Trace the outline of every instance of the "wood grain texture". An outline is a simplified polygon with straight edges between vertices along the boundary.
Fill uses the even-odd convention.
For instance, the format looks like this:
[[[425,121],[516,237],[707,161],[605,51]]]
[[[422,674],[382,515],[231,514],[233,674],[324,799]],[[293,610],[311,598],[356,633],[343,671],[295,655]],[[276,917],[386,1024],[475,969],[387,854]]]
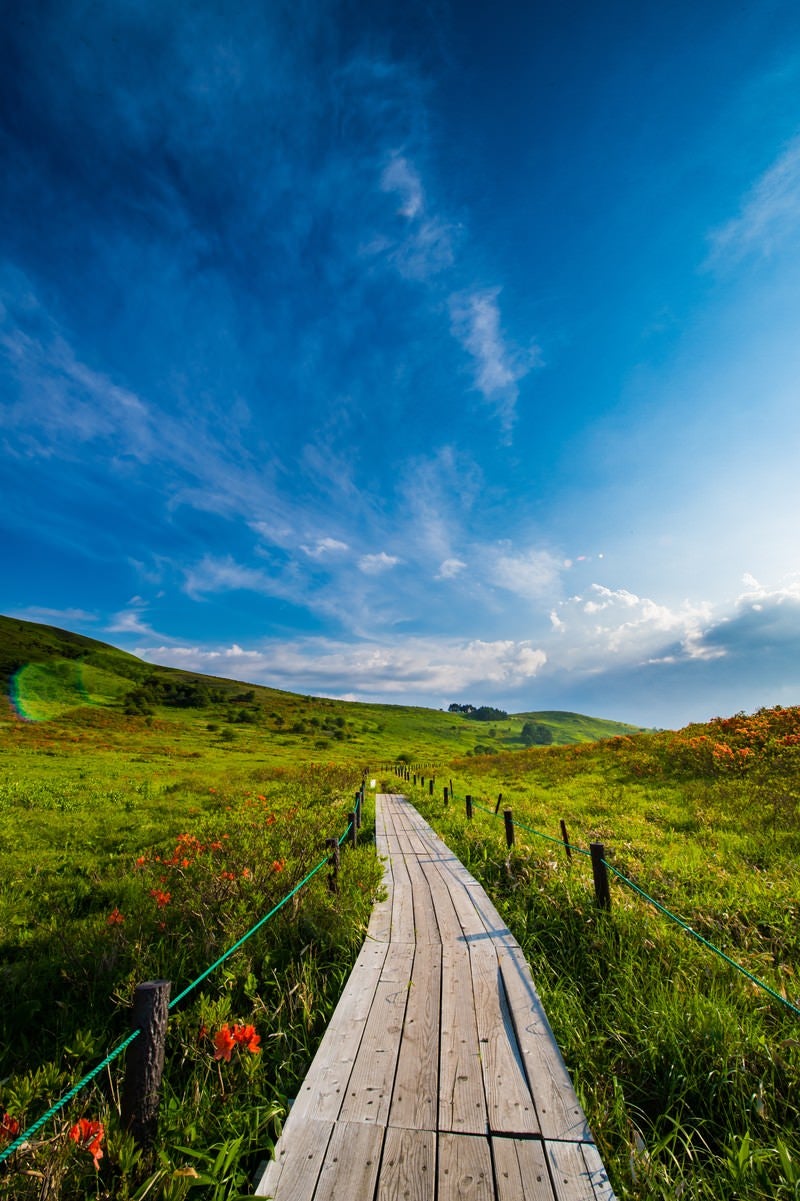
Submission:
[[[387,898],[374,907],[366,940],[279,1140],[275,1156],[259,1180],[255,1195],[282,1201],[529,1201],[614,1201],[614,1197],[521,950],[486,893],[404,797],[376,797],[376,843],[383,862]]]
[[[468,947],[461,942],[442,948],[442,983],[439,1105],[439,1130],[485,1134],[488,1128],[475,1009],[472,988]]]
[[[436,1193],[436,1135],[433,1131],[389,1128],[386,1133],[382,1164],[378,1184],[377,1201],[434,1201]]]
[[[591,1142],[590,1131],[531,977],[530,970],[521,949],[504,946],[498,950],[498,958],[510,1012],[531,1092],[534,1098],[539,1124],[544,1138]]]
[[[495,1195],[490,1151],[488,1139],[443,1133],[439,1135],[438,1174],[438,1201],[494,1201]]]
[[[384,1132],[382,1128],[360,1123],[339,1122],[334,1128],[323,1162],[316,1189],[313,1195],[314,1201],[342,1201],[346,1198],[361,1201],[370,1201],[374,1195],[380,1164]],[[290,1201],[301,1201],[299,1196]],[[283,1197],[275,1201],[284,1201]]]
[[[492,1152],[494,1163],[497,1201],[555,1201],[545,1148],[539,1140],[521,1140],[495,1136],[492,1140]]]
[[[489,1128],[494,1132],[524,1135],[539,1134],[539,1127],[535,1107],[517,1044],[513,1026],[507,1009],[496,950],[490,941],[471,943],[469,954]]]
[[[422,944],[416,948],[389,1118],[390,1125],[412,1129],[436,1131],[438,1108],[442,949],[440,945]]]

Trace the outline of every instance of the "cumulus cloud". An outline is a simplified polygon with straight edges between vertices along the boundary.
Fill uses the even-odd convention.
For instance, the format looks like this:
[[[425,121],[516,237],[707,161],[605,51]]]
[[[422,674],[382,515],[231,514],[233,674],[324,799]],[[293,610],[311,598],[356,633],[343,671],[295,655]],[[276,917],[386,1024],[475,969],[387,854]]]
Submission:
[[[260,649],[243,650],[238,644],[225,648],[214,648],[161,645],[139,646],[135,653],[150,661],[236,678],[245,671],[247,681],[298,690],[363,699],[436,696],[450,695],[481,686],[493,692],[517,688],[536,677],[546,662],[546,653],[529,641],[409,639],[399,643],[347,643],[321,638],[311,638],[263,645]]]
[[[685,601],[680,606],[672,607],[623,588],[615,589],[596,583],[589,588],[589,597],[574,596],[560,602],[550,616],[554,630],[565,637],[559,641],[560,650],[552,656],[554,664],[573,670],[602,671],[616,661],[631,664],[650,662],[676,655],[688,659],[713,658],[725,653],[707,644],[705,634],[713,619],[712,606],[706,602],[692,603]]]

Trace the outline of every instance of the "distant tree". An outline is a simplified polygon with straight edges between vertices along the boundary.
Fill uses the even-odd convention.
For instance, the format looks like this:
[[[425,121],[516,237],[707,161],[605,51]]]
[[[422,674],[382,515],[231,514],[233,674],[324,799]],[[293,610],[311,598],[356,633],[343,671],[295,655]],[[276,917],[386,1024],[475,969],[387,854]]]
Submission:
[[[552,744],[553,740],[552,730],[547,725],[530,721],[526,721],[523,726],[520,736],[523,743],[528,746],[535,745],[547,745]]]

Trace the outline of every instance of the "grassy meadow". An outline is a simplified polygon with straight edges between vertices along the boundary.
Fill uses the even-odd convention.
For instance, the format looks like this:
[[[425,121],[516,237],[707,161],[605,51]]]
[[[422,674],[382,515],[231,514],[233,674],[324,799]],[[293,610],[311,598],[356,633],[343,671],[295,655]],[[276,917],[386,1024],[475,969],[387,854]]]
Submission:
[[[620,1198],[767,1199],[800,1198],[800,778],[800,709],[778,709],[672,732],[453,762],[430,797],[428,787],[410,787],[411,798],[488,890],[525,950],[556,1036]],[[610,865],[773,990],[771,996],[661,913],[612,873],[610,913],[597,909],[587,848],[599,840]],[[509,806],[516,824],[514,849],[507,849],[501,811]],[[444,808],[442,787],[452,779],[457,796]],[[574,851],[568,859],[560,835],[563,818]],[[474,797],[474,820],[465,818],[466,793]]]
[[[341,835],[365,766],[386,789],[399,788],[389,762],[435,764],[436,790],[402,786],[486,886],[529,956],[542,997],[620,1199],[800,1199],[800,1017],[670,922],[615,878],[610,914],[595,908],[588,860],[576,850],[569,861],[559,838],[562,818],[577,849],[602,840],[609,863],[795,1006],[800,1006],[799,710],[772,710],[675,732],[647,732],[579,715],[543,712],[480,722],[458,713],[324,700],[159,668],[77,635],[0,617],[0,1039],[0,1152],[125,1036],[133,988],[142,979],[168,978],[176,996],[323,859],[325,839]],[[325,866],[296,897],[171,1012],[157,1155],[145,1163],[119,1125],[120,1058],[0,1166],[0,1198],[232,1198],[247,1194],[254,1169],[270,1148],[358,951],[380,881],[368,802],[360,849],[343,853],[339,892],[329,891]],[[500,794],[519,824],[511,853],[493,811]],[[524,748],[523,729],[546,726],[553,744]],[[463,813],[467,791],[480,803],[470,824]],[[445,809],[441,787],[452,778],[457,797]]]

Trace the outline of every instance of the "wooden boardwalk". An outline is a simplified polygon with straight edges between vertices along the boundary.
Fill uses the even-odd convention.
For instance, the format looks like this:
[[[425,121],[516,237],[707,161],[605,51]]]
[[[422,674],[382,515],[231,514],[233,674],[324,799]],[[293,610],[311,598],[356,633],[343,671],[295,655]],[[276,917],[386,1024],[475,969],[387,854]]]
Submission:
[[[256,1195],[285,1201],[613,1201],[614,1196],[521,951],[482,888],[403,796],[377,797],[376,837],[379,853],[386,857],[387,899],[375,906],[367,938],[319,1049],[286,1122],[273,1159],[256,1186]]]

